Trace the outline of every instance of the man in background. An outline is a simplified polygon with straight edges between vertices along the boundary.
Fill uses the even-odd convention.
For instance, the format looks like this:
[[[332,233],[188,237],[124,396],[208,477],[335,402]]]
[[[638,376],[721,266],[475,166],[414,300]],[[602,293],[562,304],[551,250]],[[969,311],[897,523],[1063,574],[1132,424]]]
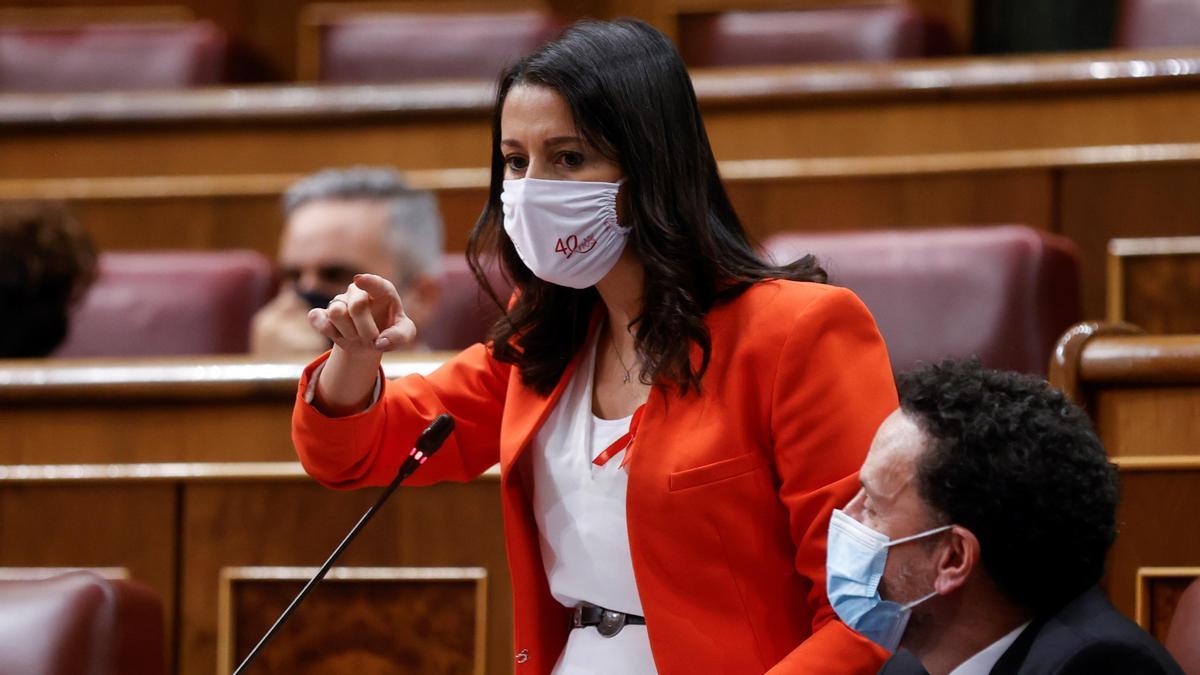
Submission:
[[[947,362],[918,370],[900,378],[900,408],[882,423],[860,473],[862,488],[844,511],[834,510],[828,540],[827,589],[833,608],[848,625],[895,653],[881,674],[981,675],[1006,673],[1179,674],[1180,668],[1154,639],[1118,613],[1097,586],[1115,533],[1118,478],[1085,414],[1042,380],[1022,374],[985,370],[976,362]]]
[[[61,344],[68,332],[71,310],[82,298],[96,276],[97,256],[90,237],[61,204],[38,202],[12,202],[0,204],[0,317],[0,358],[45,357]]]
[[[373,273],[393,281],[401,295],[406,313],[420,326],[438,301],[444,232],[433,194],[409,188],[394,169],[359,167],[322,171],[298,181],[282,196],[285,221],[278,257],[281,280],[280,293],[254,316],[251,333],[251,352],[259,356],[312,355],[327,349],[330,343],[310,326],[306,316],[311,308],[324,308],[335,295],[344,291],[358,273]]]

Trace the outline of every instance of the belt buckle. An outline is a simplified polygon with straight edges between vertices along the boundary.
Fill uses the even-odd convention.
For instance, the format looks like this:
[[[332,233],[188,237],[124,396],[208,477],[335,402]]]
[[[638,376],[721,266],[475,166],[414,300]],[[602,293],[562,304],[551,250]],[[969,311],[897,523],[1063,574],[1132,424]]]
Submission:
[[[626,616],[624,613],[606,609],[602,613],[597,629],[600,634],[606,638],[610,638],[616,635],[622,630],[626,623]]]

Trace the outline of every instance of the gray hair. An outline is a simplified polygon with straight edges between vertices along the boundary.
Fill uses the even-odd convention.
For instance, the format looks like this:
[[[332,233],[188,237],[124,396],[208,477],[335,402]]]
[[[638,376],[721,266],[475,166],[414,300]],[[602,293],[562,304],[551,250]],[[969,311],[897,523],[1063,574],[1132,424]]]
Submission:
[[[390,168],[358,166],[345,169],[326,169],[301,179],[288,188],[282,198],[283,215],[288,218],[303,205],[317,200],[363,200],[388,202],[391,206],[387,243],[394,259],[398,284],[407,285],[418,276],[437,276],[441,271],[441,261],[444,245],[444,228],[434,195],[429,191],[410,188],[398,172]]]

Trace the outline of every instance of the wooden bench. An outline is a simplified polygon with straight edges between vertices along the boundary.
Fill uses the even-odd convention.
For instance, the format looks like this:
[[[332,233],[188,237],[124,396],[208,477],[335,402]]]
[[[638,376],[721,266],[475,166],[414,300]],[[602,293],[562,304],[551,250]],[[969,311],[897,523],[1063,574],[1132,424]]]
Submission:
[[[1200,190],[1200,143],[895,156],[724,161],[720,167],[730,194],[749,232],[760,240],[784,230],[826,231],[1007,223],[1019,223],[1066,235],[1082,247],[1085,317],[1105,317],[1105,255],[1111,238],[1194,234],[1200,218],[1200,202],[1178,198]],[[45,198],[67,201],[104,250],[251,248],[274,257],[282,221],[278,196],[299,174],[289,173],[59,179],[0,179],[0,199]],[[436,191],[447,226],[447,248],[452,251],[465,249],[468,234],[486,201],[487,171],[481,168],[410,171],[412,183]]]
[[[1163,640],[1178,593],[1200,572],[1200,458],[1200,335],[1147,335],[1129,324],[1082,323],[1065,334],[1051,363],[1050,380],[1087,409],[1108,452],[1121,472],[1121,502],[1117,513],[1119,534],[1109,557],[1105,586],[1115,606]]]
[[[376,496],[376,489],[341,493],[321,487],[305,475],[291,448],[289,420],[301,363],[256,363],[241,358],[206,361],[54,362],[0,362],[0,572],[5,568],[82,567],[124,568],[131,578],[150,584],[164,599],[168,634],[177,636],[171,658],[177,673],[214,673],[219,646],[227,657],[258,630],[279,596],[294,585],[295,570],[262,571],[260,567],[306,568],[319,565]],[[447,592],[456,615],[446,619],[479,631],[467,637],[488,672],[505,672],[511,665],[511,594],[504,550],[497,471],[469,483],[399,491],[343,557],[341,579],[372,583],[371,588],[336,583],[312,609],[316,617],[351,610],[375,587],[387,605],[378,617],[407,610],[402,602],[427,603]],[[442,359],[437,356],[389,360],[384,369],[389,377],[432,370]],[[463,581],[464,585],[416,583],[433,577]],[[301,632],[294,637],[310,647],[319,643],[315,636]],[[416,649],[407,636],[395,635],[399,647]],[[230,604],[220,612],[221,588]],[[397,595],[398,583],[413,592]],[[238,588],[250,594],[239,604]]]
[[[1200,115],[1200,50],[1162,50],[934,60],[870,65],[802,66],[695,71],[693,79],[717,158],[724,160],[819,157],[858,157],[1200,141],[1200,128],[1179,122]],[[494,83],[479,81],[355,87],[270,86],[160,93],[112,93],[51,96],[0,95],[0,178],[45,178],[303,173],[331,165],[392,164],[406,170],[486,166],[489,158],[489,127]]]

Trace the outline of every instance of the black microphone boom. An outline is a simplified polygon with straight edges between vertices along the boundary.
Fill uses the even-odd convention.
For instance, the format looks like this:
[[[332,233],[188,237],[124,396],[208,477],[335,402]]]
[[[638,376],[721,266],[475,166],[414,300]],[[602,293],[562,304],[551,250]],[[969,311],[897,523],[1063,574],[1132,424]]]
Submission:
[[[314,577],[309,580],[276,621],[232,674],[240,675],[253,661],[264,647],[300,604],[315,585],[323,579],[337,559],[362,528],[402,482],[406,479],[438,450],[453,430],[455,425],[452,416],[442,413],[419,436],[414,447],[399,469],[396,477],[386,488],[374,504],[368,509],[331,554]]]

